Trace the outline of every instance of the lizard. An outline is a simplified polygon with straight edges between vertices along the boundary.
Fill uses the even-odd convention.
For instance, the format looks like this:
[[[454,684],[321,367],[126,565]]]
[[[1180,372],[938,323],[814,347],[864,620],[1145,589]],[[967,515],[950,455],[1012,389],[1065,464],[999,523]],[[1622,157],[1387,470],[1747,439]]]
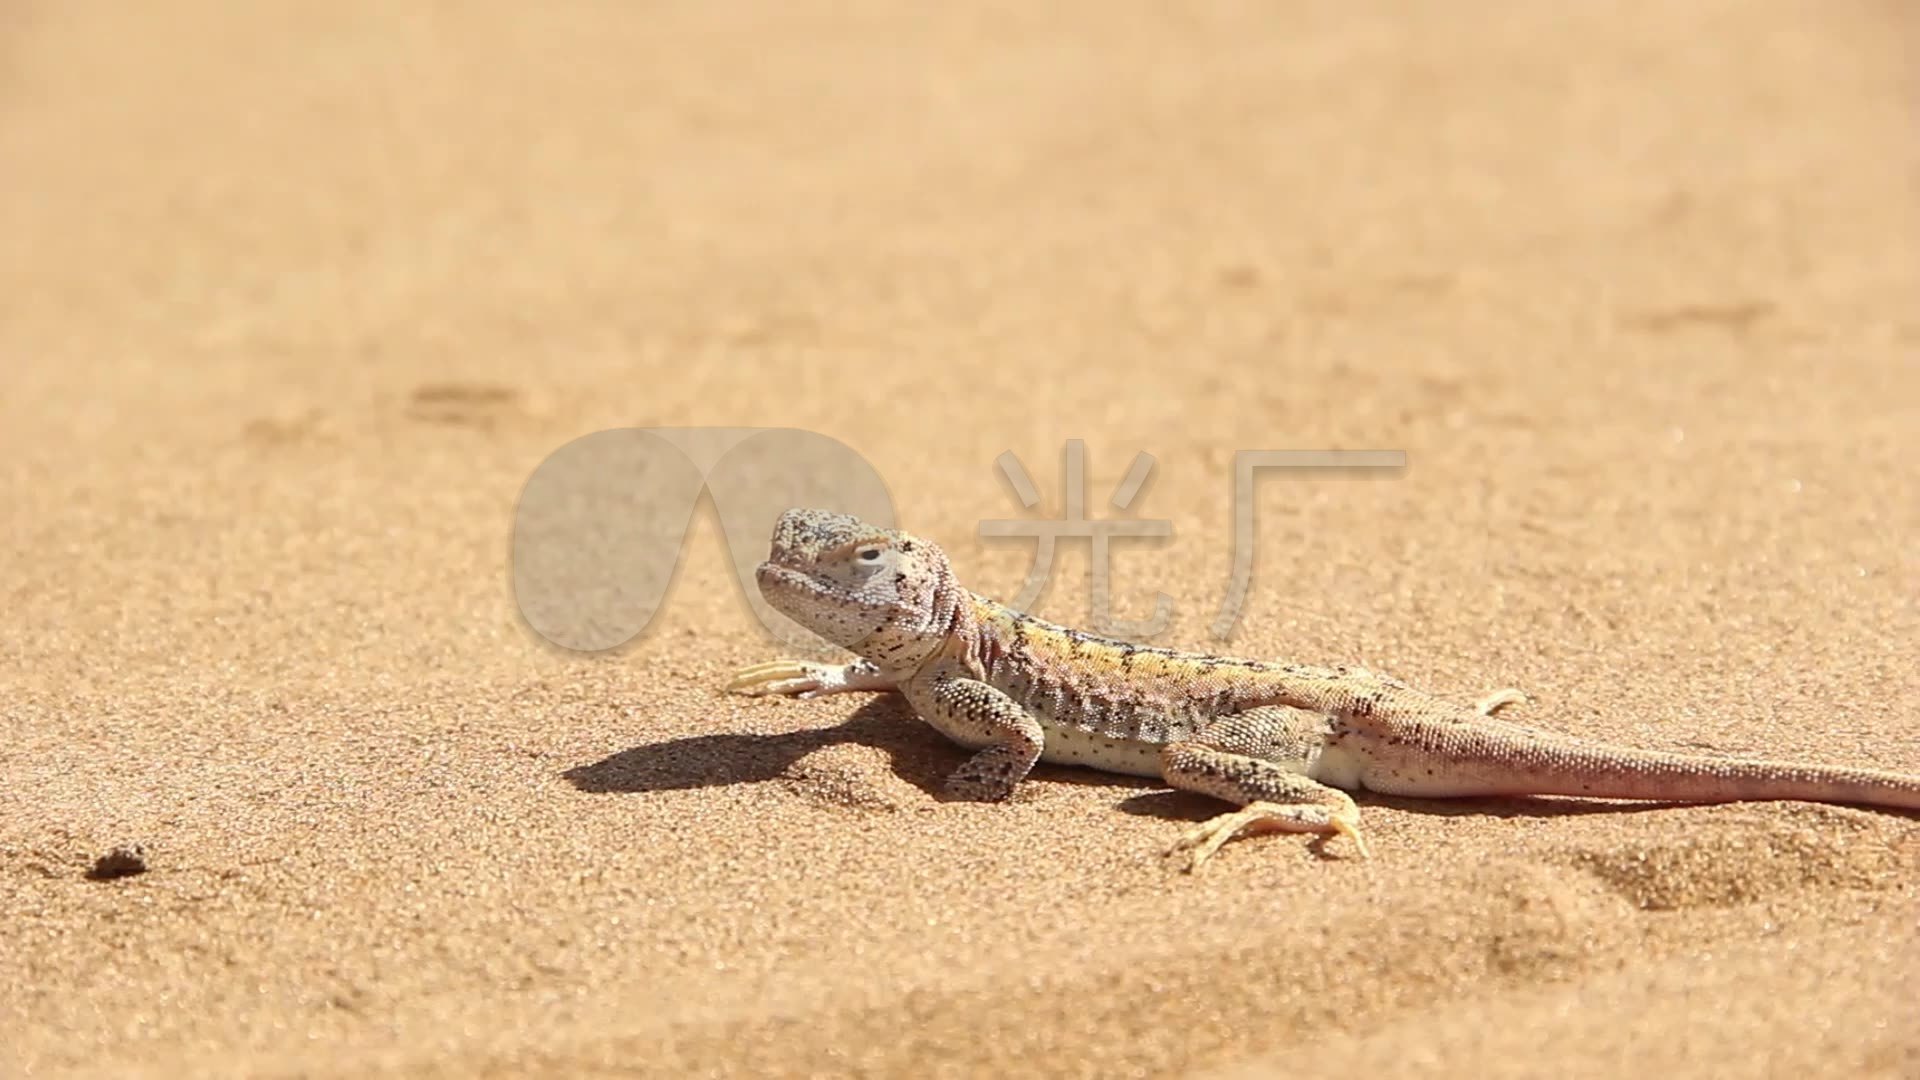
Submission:
[[[1497,719],[1493,713],[1526,699],[1518,690],[1497,690],[1472,705],[1453,703],[1364,668],[1314,666],[1177,651],[1088,634],[1023,613],[963,588],[940,546],[910,534],[826,510],[792,509],[780,516],[755,581],[767,603],[809,631],[859,657],[846,665],[783,659],[742,668],[727,688],[736,693],[804,698],[855,691],[898,691],[921,720],[973,754],[945,780],[949,797],[982,801],[1006,800],[1042,760],[1149,778],[1237,805],[1185,832],[1167,852],[1195,871],[1234,837],[1274,831],[1346,837],[1367,857],[1354,790],[1417,798],[1560,795],[1686,803],[1797,799],[1920,811],[1920,776],[1872,769],[1691,755],[1611,745]]]

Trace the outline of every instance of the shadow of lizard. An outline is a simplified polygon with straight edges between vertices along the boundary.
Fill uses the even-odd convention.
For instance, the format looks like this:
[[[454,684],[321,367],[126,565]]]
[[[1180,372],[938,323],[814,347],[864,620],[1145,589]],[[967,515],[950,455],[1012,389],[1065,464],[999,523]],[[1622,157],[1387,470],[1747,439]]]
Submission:
[[[779,734],[709,734],[634,746],[593,762],[565,769],[560,775],[579,790],[592,793],[640,793],[766,782],[784,778],[798,760],[824,747],[850,742],[883,750],[895,774],[931,795],[940,796],[945,778],[965,754],[926,731],[903,700],[892,694],[867,701],[840,724]]]

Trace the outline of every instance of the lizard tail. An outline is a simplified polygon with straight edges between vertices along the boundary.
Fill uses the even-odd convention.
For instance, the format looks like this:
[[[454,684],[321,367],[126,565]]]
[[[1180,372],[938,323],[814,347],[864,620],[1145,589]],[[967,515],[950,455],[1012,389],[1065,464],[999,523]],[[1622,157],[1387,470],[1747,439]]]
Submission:
[[[1872,805],[1920,811],[1920,777],[1860,768],[1755,760],[1729,759],[1601,747],[1586,759],[1592,763],[1585,772],[1577,765],[1570,773],[1551,766],[1540,769],[1535,793],[1667,801],[1712,802],[1791,800]]]
[[[1438,797],[1505,795],[1558,795],[1679,802],[1794,800],[1920,810],[1920,776],[1863,768],[1700,756],[1611,746],[1482,719],[1474,724],[1420,724],[1399,733],[1399,744],[1378,748],[1363,783],[1383,793]]]

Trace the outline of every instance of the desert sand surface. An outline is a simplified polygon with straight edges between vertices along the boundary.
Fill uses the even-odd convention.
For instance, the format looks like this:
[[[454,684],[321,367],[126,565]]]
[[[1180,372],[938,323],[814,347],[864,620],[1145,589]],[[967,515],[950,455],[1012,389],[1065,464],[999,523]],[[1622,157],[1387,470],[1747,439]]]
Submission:
[[[1165,545],[1115,548],[1116,613],[1144,618],[1157,591],[1175,601],[1161,644],[1204,648],[1230,574],[1235,450],[1404,449],[1404,476],[1261,481],[1257,565],[1232,652],[1377,669],[1462,700],[1506,684],[1530,693],[1516,720],[1651,747],[1920,771],[1920,247],[1914,15],[1897,2],[962,4],[239,4],[8,4],[0,9],[0,522],[0,1076],[1037,1075],[1913,1076],[1920,1073],[1920,818],[1801,803],[1680,807],[1539,798],[1432,803],[1361,796],[1375,858],[1289,836],[1241,840],[1190,877],[1160,853],[1215,804],[1150,783],[1044,766],[1007,806],[943,802],[939,782],[964,757],[887,696],[752,701],[719,691],[732,669],[784,653],[745,603],[713,508],[696,511],[670,597],[641,638],[609,654],[568,654],[528,631],[508,573],[514,508],[532,470],[569,439],[618,426],[792,427],[838,438],[884,476],[901,524],[944,545],[978,592],[1014,595],[1034,545],[979,537],[982,519],[1060,517],[1063,446],[1084,439],[1093,516],[1142,450],[1156,471],[1126,515],[1173,523]],[[1040,614],[1085,622],[1090,556],[1069,543]],[[95,856],[138,842],[146,873],[89,881]],[[993,463],[1011,450],[1044,496],[1025,511]]]

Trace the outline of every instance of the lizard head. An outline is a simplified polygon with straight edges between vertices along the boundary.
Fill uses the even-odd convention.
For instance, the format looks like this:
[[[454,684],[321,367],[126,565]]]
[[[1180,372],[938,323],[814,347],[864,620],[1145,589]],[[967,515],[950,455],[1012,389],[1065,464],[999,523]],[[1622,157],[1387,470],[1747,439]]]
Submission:
[[[888,667],[913,667],[944,645],[960,594],[943,551],[936,545],[901,531],[874,526],[849,515],[820,510],[794,509],[783,513],[774,529],[769,558],[757,569],[757,583],[768,603],[815,634]]]

